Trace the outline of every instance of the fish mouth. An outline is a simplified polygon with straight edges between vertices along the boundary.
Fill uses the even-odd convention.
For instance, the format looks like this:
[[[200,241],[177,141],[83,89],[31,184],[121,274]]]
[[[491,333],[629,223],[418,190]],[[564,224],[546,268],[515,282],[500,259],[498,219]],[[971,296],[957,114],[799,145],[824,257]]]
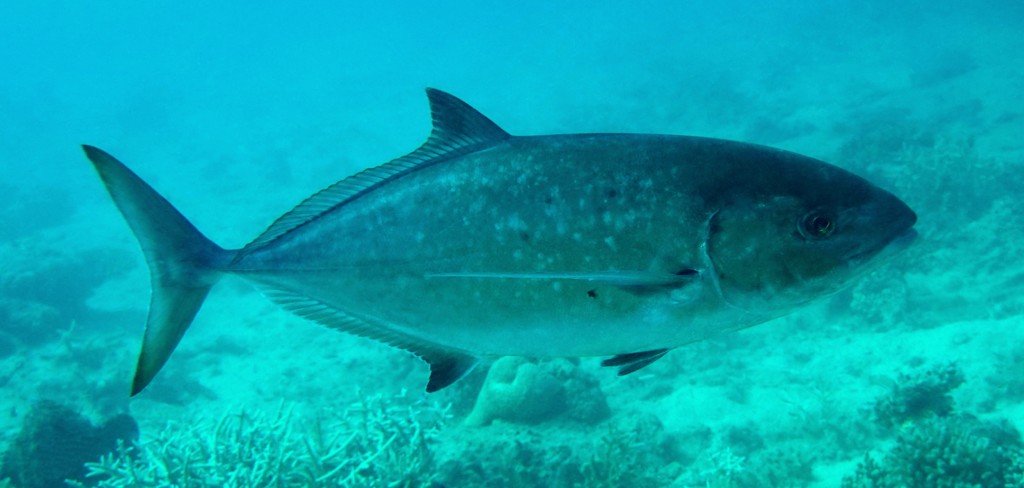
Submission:
[[[916,229],[912,228],[908,228],[891,240],[887,246],[897,248],[901,251],[909,247],[912,243],[916,241],[919,235]]]
[[[883,261],[904,251],[912,245],[917,239],[919,234],[912,226],[905,229],[894,237],[890,239],[882,241],[866,249],[859,250],[846,256],[846,260],[850,262],[859,264],[874,258],[879,258],[879,261]]]

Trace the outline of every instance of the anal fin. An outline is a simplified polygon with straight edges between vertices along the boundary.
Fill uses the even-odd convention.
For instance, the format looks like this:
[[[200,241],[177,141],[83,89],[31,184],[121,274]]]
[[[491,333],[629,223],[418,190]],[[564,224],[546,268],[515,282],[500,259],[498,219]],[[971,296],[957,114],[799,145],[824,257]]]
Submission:
[[[619,367],[618,376],[622,376],[627,375],[645,367],[656,361],[669,352],[668,348],[647,351],[617,355],[601,362],[601,366],[608,367]]]
[[[430,365],[431,373],[426,388],[427,393],[433,393],[453,384],[471,371],[478,364],[478,359],[470,355],[448,351],[442,352],[432,352],[417,355]]]
[[[412,353],[429,364],[431,372],[425,391],[432,393],[442,389],[452,384],[470,372],[478,362],[478,358],[470,354],[431,343],[402,332],[340,310],[311,297],[276,287],[267,287],[264,292],[270,299],[292,313],[330,328],[369,338]]]

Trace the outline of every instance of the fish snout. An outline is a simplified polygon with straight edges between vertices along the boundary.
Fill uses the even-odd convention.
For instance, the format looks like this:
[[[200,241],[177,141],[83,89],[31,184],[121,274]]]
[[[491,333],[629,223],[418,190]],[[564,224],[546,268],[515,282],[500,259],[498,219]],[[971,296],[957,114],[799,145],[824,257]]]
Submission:
[[[862,215],[866,226],[867,232],[874,233],[883,244],[897,239],[912,229],[917,221],[917,214],[902,199],[884,190],[880,190],[872,202],[866,206]]]
[[[917,223],[917,215],[908,205],[901,200],[897,199],[898,203],[894,211],[893,224],[894,228],[898,231],[897,234],[900,234],[909,230]]]
[[[892,194],[884,193],[883,197],[862,208],[856,227],[860,230],[855,234],[856,240],[843,257],[849,262],[859,264],[874,259],[881,253],[890,254],[899,252],[906,248],[916,239],[917,233],[913,228],[917,220],[917,215],[907,204]]]
[[[917,233],[914,227],[917,221],[917,215],[906,203],[897,197],[890,194],[883,211],[880,212],[882,228],[881,239],[873,253],[879,252],[885,249],[892,254],[898,253],[904,250],[916,240]]]

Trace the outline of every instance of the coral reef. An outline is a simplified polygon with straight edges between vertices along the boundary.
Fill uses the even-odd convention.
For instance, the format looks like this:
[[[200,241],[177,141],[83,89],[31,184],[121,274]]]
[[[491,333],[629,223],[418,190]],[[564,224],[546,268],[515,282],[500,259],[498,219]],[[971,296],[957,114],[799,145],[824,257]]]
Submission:
[[[565,407],[565,391],[555,378],[539,366],[520,357],[505,357],[497,359],[489,370],[473,410],[465,421],[467,425],[476,426],[487,425],[496,419],[526,423],[538,423],[550,418]]]
[[[528,424],[534,424],[560,417],[586,423],[596,423],[609,416],[610,410],[595,378],[581,372],[566,360],[555,360],[537,363],[519,357],[504,357],[495,361],[488,372],[473,409],[466,420],[466,424],[472,426],[488,425],[496,420]]]
[[[816,480],[813,470],[814,463],[821,459],[820,453],[801,442],[792,442],[778,441],[771,444],[750,446],[749,442],[733,443],[737,438],[733,435],[727,435],[712,443],[693,462],[689,464],[673,486],[695,487],[699,486],[762,488],[804,487]],[[753,437],[748,433],[743,433],[743,437]]]
[[[746,458],[738,455],[729,447],[716,447],[705,452],[678,477],[673,485],[686,486],[725,487],[739,486],[741,477],[746,476]]]
[[[926,418],[907,426],[899,433],[895,445],[879,463],[870,454],[859,464],[854,474],[844,478],[842,488],[893,488],[902,487],[939,488],[970,487],[993,488],[1024,486],[1024,450],[1018,432],[1006,423],[985,422],[966,415]]]
[[[994,404],[1000,401],[1005,402],[1018,402],[1024,399],[1024,345],[1011,345],[1007,351],[993,351],[994,358],[997,360],[994,374],[985,379],[987,386],[986,390],[993,396],[988,402]]]
[[[945,417],[953,412],[955,402],[949,393],[964,383],[965,379],[961,370],[955,364],[951,363],[912,373],[901,373],[891,392],[877,401],[875,405],[875,418],[880,425],[888,428],[897,427],[907,422],[931,416]]]
[[[0,280],[0,290],[4,296],[51,305],[58,310],[68,319],[87,311],[86,300],[96,287],[110,278],[119,276],[128,270],[132,263],[120,250],[104,249],[71,250],[56,243],[25,240],[8,243],[0,249],[0,254],[5,264],[6,272]],[[73,288],[67,285],[75,282]]]
[[[898,429],[894,447],[879,462],[868,453],[853,474],[843,479],[843,488],[948,487],[966,487],[996,488],[1024,486],[1024,444],[1018,431],[1005,420],[983,421],[970,414],[957,412],[950,392],[965,382],[964,375],[954,363],[911,374],[902,374],[891,393],[878,401],[875,408],[876,420],[884,427]]]
[[[542,429],[508,424],[495,425],[488,429],[466,427],[446,432],[447,439],[437,456],[442,459],[437,480],[444,486],[475,487],[506,486],[541,486],[555,488],[599,487],[603,486],[656,487],[669,486],[683,469],[676,461],[679,457],[679,440],[667,433],[659,420],[654,415],[636,415],[619,421],[611,420],[599,430],[578,424],[546,425]]]
[[[95,426],[75,411],[51,401],[41,401],[33,406],[29,414],[25,416],[23,427],[3,457],[0,479],[8,478],[19,487],[26,488],[65,486],[64,481],[70,479],[83,479],[87,472],[84,464],[114,450],[121,440],[132,441],[138,437],[138,428],[134,420],[129,415],[119,415],[109,419],[103,426]]]
[[[875,331],[884,331],[891,330],[901,324],[907,324],[909,309],[908,292],[908,286],[901,270],[889,268],[872,273],[857,282],[849,293],[852,295],[849,305],[850,311],[860,316],[863,319],[856,322],[864,330]]]
[[[667,480],[677,477],[682,467],[673,461],[679,457],[671,435],[666,434],[660,421],[654,416],[639,415],[631,419],[612,424],[597,444],[597,451],[581,466],[581,473],[584,477],[584,482],[580,486],[611,486],[650,487],[664,486]]]
[[[75,486],[125,487],[130,486],[406,486],[440,487],[541,486],[560,488],[604,486],[665,487],[681,474],[679,440],[667,434],[660,421],[653,415],[637,415],[608,424],[595,434],[593,427],[578,424],[546,425],[542,430],[505,423],[485,429],[466,426],[451,426],[448,408],[403,397],[375,397],[306,422],[290,408],[280,408],[275,415],[241,412],[229,414],[217,421],[199,420],[185,424],[168,423],[163,431],[143,443],[121,444],[117,451],[89,464],[88,484],[80,481]]]
[[[817,479],[813,471],[814,464],[820,459],[820,451],[802,442],[790,445],[768,448],[748,458],[747,469],[737,476],[738,482],[736,486],[769,488],[804,487]]]
[[[0,332],[9,334],[25,345],[34,346],[57,338],[59,329],[71,322],[96,315],[85,303],[95,289],[106,280],[124,273],[130,266],[129,258],[120,252],[113,252],[107,249],[96,249],[72,252],[56,243],[23,239],[0,244],[0,260],[3,264],[4,273],[0,275]]]
[[[50,305],[33,301],[10,298],[0,295],[0,321],[3,325],[0,336],[14,346],[18,344],[37,345],[57,337],[57,329],[61,326],[65,325],[58,310]]]
[[[117,451],[87,465],[90,479],[99,487],[149,486],[430,486],[436,470],[433,449],[439,428],[449,419],[447,408],[413,401],[404,396],[392,398],[379,397],[367,398],[348,408],[320,416],[308,421],[297,421],[290,408],[280,408],[274,416],[241,412],[226,415],[217,421],[199,420],[184,425],[170,424],[151,440],[133,445],[122,444]]]

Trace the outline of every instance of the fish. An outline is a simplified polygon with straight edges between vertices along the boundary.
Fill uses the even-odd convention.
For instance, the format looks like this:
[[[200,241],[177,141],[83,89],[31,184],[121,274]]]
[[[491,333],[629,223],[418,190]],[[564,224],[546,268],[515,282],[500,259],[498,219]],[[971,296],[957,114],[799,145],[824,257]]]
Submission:
[[[119,160],[95,146],[83,145],[84,151],[139,243],[151,274],[151,300],[130,395],[141,393],[170,358],[213,286],[226,274],[242,278],[284,309],[324,326],[387,344],[422,358],[430,368],[426,391],[437,392],[461,378],[483,359],[505,356],[548,357],[608,357],[601,364],[626,375],[651,364],[675,348],[778,318],[846,287],[861,276],[888,263],[915,239],[916,213],[897,196],[848,171],[804,155],[751,143],[695,136],[613,133],[513,136],[468,104],[443,90],[426,89],[433,126],[427,141],[412,153],[352,175],[319,191],[273,222],[262,234],[240,249],[224,249],[206,237],[168,201]]]

